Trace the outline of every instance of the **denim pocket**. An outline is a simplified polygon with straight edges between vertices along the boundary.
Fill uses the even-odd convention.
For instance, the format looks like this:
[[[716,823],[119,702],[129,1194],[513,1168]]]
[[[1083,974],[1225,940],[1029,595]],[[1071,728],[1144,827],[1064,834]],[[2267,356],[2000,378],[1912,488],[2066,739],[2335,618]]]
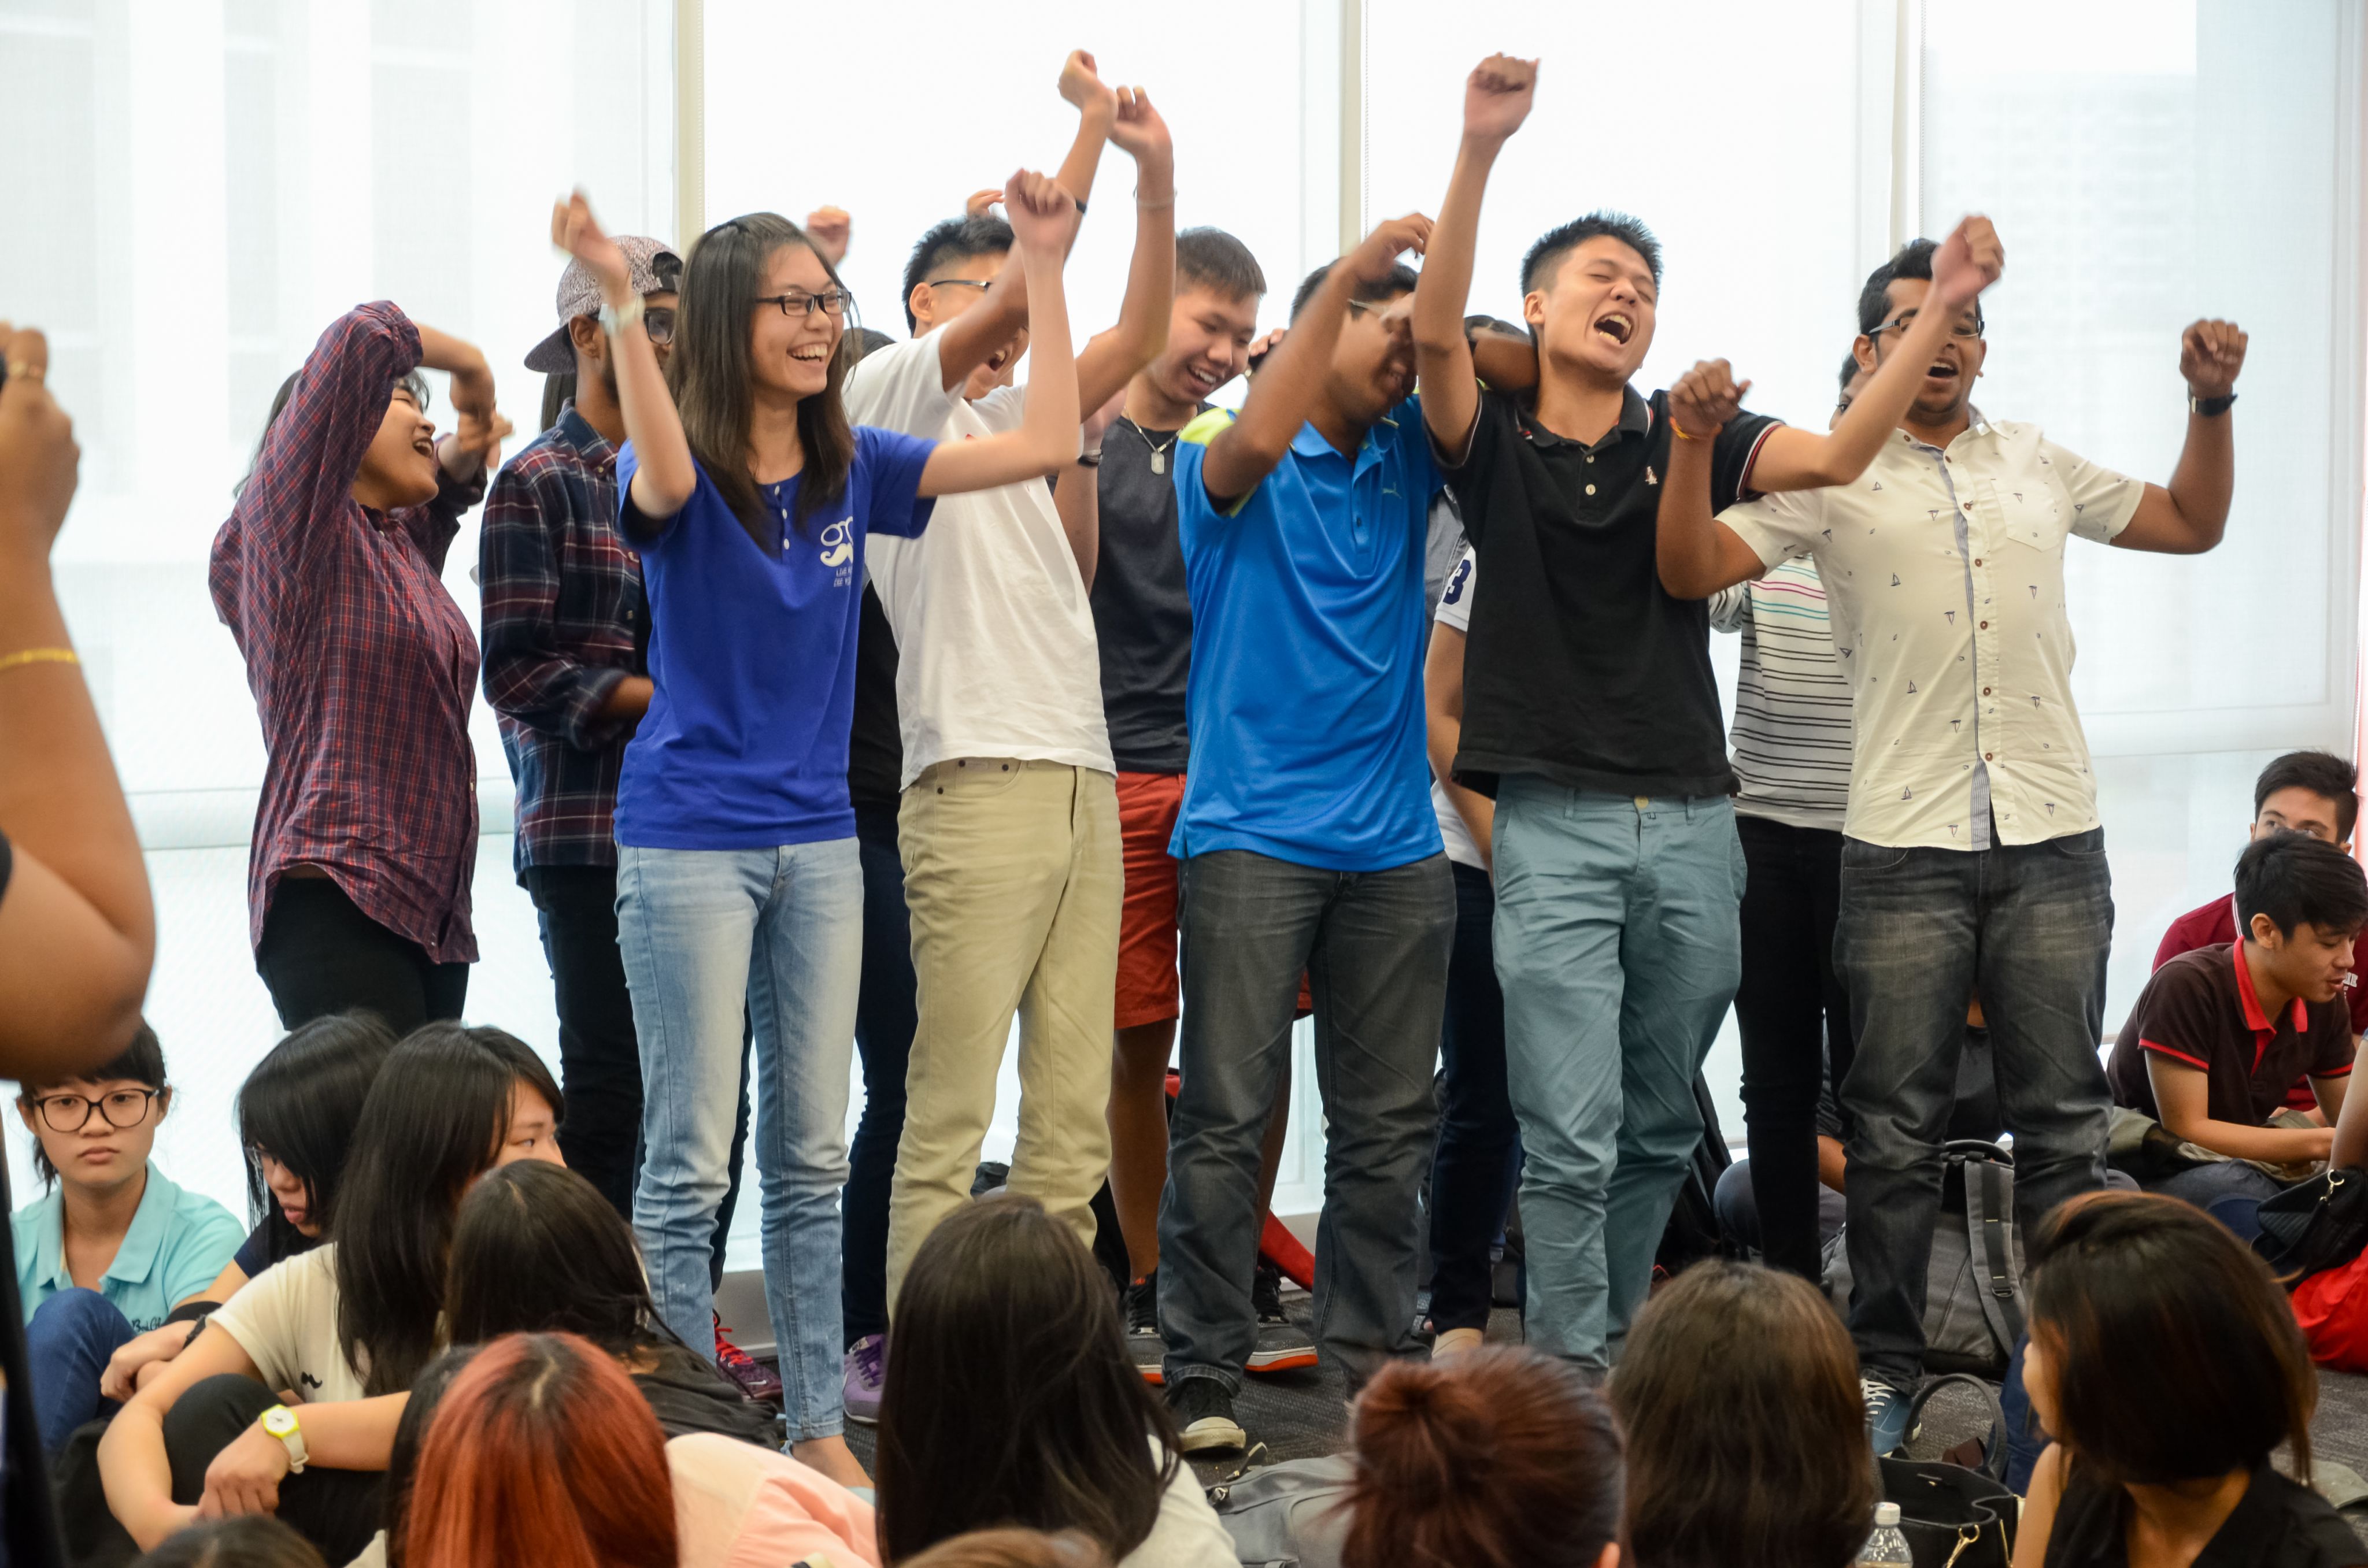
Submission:
[[[1846,836],[1843,841],[1839,865],[1844,874],[1853,871],[1871,872],[1893,869],[1905,863],[1910,853],[1910,846],[1880,845]]]
[[[2090,862],[2102,859],[2105,854],[2104,832],[2100,826],[2080,833],[2046,840],[2047,846],[2053,852],[2066,858],[2078,862]]]

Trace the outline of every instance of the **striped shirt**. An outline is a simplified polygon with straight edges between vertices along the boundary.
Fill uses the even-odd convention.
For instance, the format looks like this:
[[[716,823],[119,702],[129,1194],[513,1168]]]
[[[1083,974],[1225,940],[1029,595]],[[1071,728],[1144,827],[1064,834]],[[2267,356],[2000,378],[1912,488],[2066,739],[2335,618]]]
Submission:
[[[1805,556],[1782,561],[1756,580],[1725,589],[1711,601],[1711,622],[1718,631],[1742,632],[1739,681],[1730,741],[1740,788],[1735,803],[1737,812],[1797,827],[1840,831],[1846,817],[1851,770],[1852,693],[1837,663],[1824,588],[1813,561]]]

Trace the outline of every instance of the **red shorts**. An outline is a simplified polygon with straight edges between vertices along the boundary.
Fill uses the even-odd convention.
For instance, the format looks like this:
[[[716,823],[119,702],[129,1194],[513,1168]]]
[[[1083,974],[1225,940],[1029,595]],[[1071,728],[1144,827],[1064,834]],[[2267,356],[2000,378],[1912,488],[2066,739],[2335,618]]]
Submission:
[[[1113,1023],[1120,1029],[1177,1019],[1180,1013],[1178,926],[1179,863],[1168,854],[1185,789],[1185,775],[1118,772],[1116,789],[1121,824],[1124,884]],[[1312,1013],[1312,999],[1304,976],[1295,1012],[1303,1018]]]

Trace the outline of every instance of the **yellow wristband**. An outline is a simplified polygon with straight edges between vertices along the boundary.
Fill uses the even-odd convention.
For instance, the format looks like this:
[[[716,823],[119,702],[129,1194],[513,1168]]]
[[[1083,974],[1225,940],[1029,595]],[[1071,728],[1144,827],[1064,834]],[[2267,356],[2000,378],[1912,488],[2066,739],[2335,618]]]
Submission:
[[[1686,431],[1673,415],[1668,420],[1670,429],[1680,439],[1698,442],[1708,438],[1693,435]]]
[[[79,665],[79,658],[71,648],[52,647],[27,649],[0,656],[0,673],[21,666],[48,663]]]

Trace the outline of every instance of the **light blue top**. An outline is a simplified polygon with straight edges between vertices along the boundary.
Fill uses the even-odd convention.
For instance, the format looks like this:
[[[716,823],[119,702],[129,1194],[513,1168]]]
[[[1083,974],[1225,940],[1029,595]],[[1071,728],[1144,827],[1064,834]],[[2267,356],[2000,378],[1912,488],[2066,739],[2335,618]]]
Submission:
[[[1443,845],[1429,801],[1422,695],[1426,632],[1425,545],[1432,497],[1441,488],[1417,399],[1406,399],[1367,433],[1352,462],[1307,424],[1281,464],[1241,501],[1220,512],[1202,483],[1205,449],[1233,415],[1215,410],[1187,426],[1176,449],[1178,517],[1194,623],[1188,693],[1190,768],[1170,853],[1179,857],[1238,848],[1332,871],[1372,872],[1440,855]]]
[[[177,1302],[201,1295],[232,1259],[245,1236],[245,1227],[219,1202],[175,1185],[151,1160],[146,1166],[146,1186],[130,1227],[99,1286],[100,1293],[123,1314],[136,1333],[161,1326]],[[12,1220],[17,1283],[26,1319],[53,1295],[75,1288],[63,1252],[63,1192],[55,1187],[48,1194],[17,1210]]]

